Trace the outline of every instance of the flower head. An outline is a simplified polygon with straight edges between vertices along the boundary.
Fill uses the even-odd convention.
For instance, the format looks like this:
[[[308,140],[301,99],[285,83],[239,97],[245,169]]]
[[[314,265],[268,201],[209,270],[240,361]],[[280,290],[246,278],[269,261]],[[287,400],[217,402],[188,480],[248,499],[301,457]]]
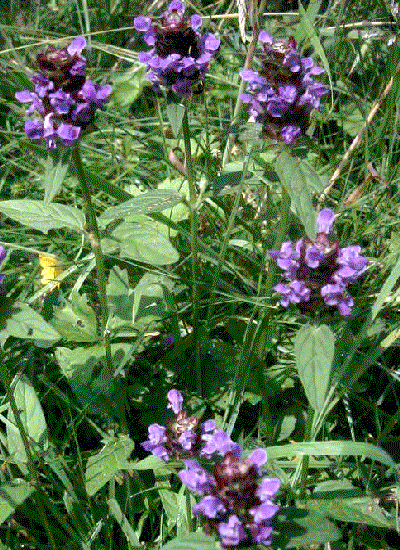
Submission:
[[[277,284],[274,288],[281,296],[281,303],[282,307],[288,307],[290,303],[295,303],[303,311],[327,311],[337,309],[342,316],[351,316],[353,304],[353,298],[345,292],[348,284],[355,283],[367,268],[368,260],[361,255],[361,247],[357,245],[340,249],[338,241],[329,241],[328,234],[332,231],[335,214],[331,209],[325,208],[320,211],[317,220],[317,235],[314,241],[305,236],[294,245],[289,241],[285,241],[281,246],[280,250],[268,250],[269,254],[284,271],[283,276],[290,282]]]
[[[314,81],[314,77],[325,71],[320,67],[315,66],[310,57],[302,57],[296,48],[296,42],[292,36],[288,41],[273,38],[266,31],[262,31],[258,37],[263,46],[262,66],[259,72],[248,69],[244,70],[240,73],[241,78],[248,82],[248,92],[241,95],[242,102],[249,104],[248,112],[256,121],[263,124],[263,133],[271,138],[290,143],[305,131],[309,123],[310,114],[313,109],[321,110],[320,99],[328,90],[326,86]]]
[[[96,84],[86,78],[86,58],[81,54],[86,45],[86,40],[81,35],[72,41],[66,48],[58,49],[51,46],[44,52],[36,56],[40,72],[33,75],[31,79],[35,86],[35,92],[26,90],[18,92],[14,95],[19,102],[29,104],[25,112],[29,116],[34,114],[39,115],[25,122],[25,132],[28,138],[36,140],[45,138],[47,149],[55,149],[59,143],[68,147],[75,144],[84,128],[93,121],[96,109],[104,109],[112,86]]]
[[[158,19],[152,20],[147,17],[141,16],[134,18],[134,25],[137,31],[144,33],[144,41],[152,48],[148,51],[137,54],[139,61],[146,64],[148,71],[146,76],[152,83],[156,90],[162,85],[172,89],[174,93],[183,96],[189,95],[192,91],[195,83],[202,83],[210,61],[219,47],[219,40],[211,32],[201,35],[198,31],[202,24],[202,20],[199,14],[195,14],[190,17],[185,16],[185,7],[183,3],[175,0],[171,2],[167,9]]]
[[[227,434],[221,430],[216,430],[215,420],[208,420],[201,424],[195,415],[188,417],[186,411],[182,410],[183,397],[178,390],[172,389],[167,394],[168,403],[167,408],[172,409],[174,416],[167,421],[166,426],[162,426],[158,424],[151,424],[148,429],[149,439],[141,444],[144,448],[163,460],[168,460],[174,458],[190,458],[197,455],[209,458],[215,453],[222,455],[227,451],[240,452],[240,447],[233,442]]]
[[[260,448],[252,452],[247,458],[241,459],[233,451],[228,451],[220,463],[215,464],[212,475],[205,470],[194,460],[185,461],[186,469],[178,473],[182,482],[193,492],[202,497],[193,510],[194,515],[202,514],[208,518],[205,528],[206,531],[213,531],[219,535],[223,547],[237,546],[242,543],[251,544],[258,543],[266,545],[271,544],[272,535],[271,520],[280,508],[272,501],[280,486],[280,480],[264,478],[260,481],[262,474],[262,465],[266,462],[267,456],[266,452]]]

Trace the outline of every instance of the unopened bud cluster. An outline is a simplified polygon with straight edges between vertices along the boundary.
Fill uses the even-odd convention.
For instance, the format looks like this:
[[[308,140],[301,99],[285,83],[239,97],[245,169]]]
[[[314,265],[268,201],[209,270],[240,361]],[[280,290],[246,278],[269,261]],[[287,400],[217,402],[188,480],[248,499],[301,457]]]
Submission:
[[[149,439],[141,445],[163,460],[176,459],[184,459],[186,468],[178,472],[178,476],[190,491],[202,497],[193,510],[194,515],[203,514],[207,520],[203,528],[206,533],[214,533],[218,535],[223,547],[248,546],[255,544],[269,545],[272,541],[272,532],[271,521],[279,508],[273,501],[280,485],[279,479],[262,479],[262,465],[267,461],[267,455],[264,449],[256,449],[246,458],[242,458],[242,450],[239,444],[233,442],[227,433],[216,429],[213,419],[200,424],[195,416],[188,417],[182,409],[183,396],[176,390],[170,390],[167,395],[170,407],[176,416],[168,421],[166,427],[155,424],[149,425]],[[202,467],[196,459],[212,459],[215,455],[223,458],[218,463],[210,463],[209,471]]]

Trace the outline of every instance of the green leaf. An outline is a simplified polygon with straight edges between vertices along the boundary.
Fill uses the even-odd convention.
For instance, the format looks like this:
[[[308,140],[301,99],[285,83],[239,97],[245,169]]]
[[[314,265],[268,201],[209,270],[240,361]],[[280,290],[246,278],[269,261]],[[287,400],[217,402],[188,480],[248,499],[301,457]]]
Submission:
[[[314,177],[310,180],[310,166],[302,163],[299,159],[295,158],[288,151],[284,150],[278,155],[275,169],[282,184],[290,196],[294,210],[304,226],[307,235],[314,240],[316,233],[316,213],[312,204],[312,190],[315,184]]]
[[[182,124],[183,117],[185,113],[185,106],[175,101],[169,101],[166,110],[168,119],[171,125],[172,131],[175,137],[177,137],[181,128]]]
[[[71,294],[71,299],[69,302],[65,301],[64,306],[53,308],[53,316],[52,323],[65,340],[76,342],[94,342],[98,340],[97,327],[97,319],[96,314],[92,308],[88,304],[86,295],[80,295],[75,289]]]
[[[342,533],[334,523],[320,514],[310,511],[293,507],[281,508],[272,523],[274,531],[273,538],[273,548],[290,548],[299,547],[303,548],[315,544],[323,544],[327,542],[333,542],[342,538]]]
[[[138,537],[133,529],[130,524],[129,521],[123,513],[118,503],[115,499],[108,499],[107,502],[110,514],[117,522],[120,526],[122,531],[126,538],[128,543],[133,547],[142,548],[141,544]]]
[[[58,347],[54,353],[62,372],[67,379],[80,404],[86,408],[93,414],[115,413],[119,406],[115,396],[115,383],[113,375],[105,363],[105,351],[103,346],[97,345],[89,347],[79,347],[72,350],[65,347]],[[113,372],[117,370],[131,352],[132,344],[111,344]]]
[[[71,153],[70,149],[56,149],[49,151],[45,168],[44,181],[45,194],[44,195],[44,203],[49,204],[58,193],[61,188],[69,166],[70,153]]]
[[[27,377],[22,375],[15,386],[14,393],[15,402],[20,414],[21,421],[23,425],[33,452],[44,452],[48,447],[48,439],[47,426],[43,411],[39,400],[33,387]],[[12,455],[15,460],[25,463],[27,462],[27,457],[21,436],[19,430],[15,424],[15,417],[10,407],[8,413],[8,421],[6,425],[7,441],[8,452]]]
[[[324,441],[322,442],[307,442],[276,446],[267,447],[268,458],[271,460],[281,458],[290,458],[294,456],[302,457],[303,455],[310,456],[364,456],[374,461],[378,461],[392,469],[399,479],[400,475],[398,472],[398,467],[395,462],[386,451],[370,443],[347,441]]]
[[[85,485],[88,496],[92,496],[97,492],[109,481],[114,477],[119,470],[126,469],[130,469],[131,465],[128,458],[134,448],[134,443],[127,435],[119,435],[118,437],[107,441],[101,451],[96,455],[89,457],[86,468],[85,477]]]
[[[121,257],[131,259],[152,265],[168,265],[176,262],[180,259],[178,253],[167,238],[150,225],[135,223],[123,222],[112,232],[112,236],[119,242]]]
[[[313,499],[307,500],[306,504],[307,508],[324,514],[332,518],[340,521],[364,524],[375,526],[380,528],[395,529],[396,525],[395,518],[388,515],[386,511],[382,509],[372,497],[367,495],[363,495],[361,489],[353,486],[349,480],[346,479],[342,480],[331,480],[319,483],[313,493]]]
[[[296,361],[296,367],[308,400],[310,404],[315,411],[320,411],[323,407],[325,398],[329,387],[334,354],[334,346],[335,338],[333,333],[328,326],[322,325],[318,327],[308,325],[301,328],[297,333],[295,339],[294,350]]]
[[[118,325],[120,320],[123,324],[132,323],[133,309],[133,302],[134,298],[133,294],[133,290],[130,285],[127,271],[126,269],[122,270],[119,266],[113,266],[110,271],[109,278],[107,285],[107,296],[109,305],[113,315],[113,326]]]
[[[144,215],[151,212],[159,212],[167,208],[171,208],[176,205],[182,202],[182,196],[178,193],[170,189],[155,189],[139,195],[119,205],[109,208],[102,213],[100,217],[100,221],[108,221],[116,219],[126,219],[127,216],[134,215]]]
[[[35,491],[34,487],[29,483],[22,479],[15,478],[12,482],[2,483],[0,489],[0,524],[2,524],[16,509],[22,503]]]
[[[167,308],[165,303],[163,285],[172,290],[172,282],[167,276],[149,273],[145,273],[136,286],[134,290],[134,296],[133,319],[136,328],[140,329],[148,326],[151,322],[163,320],[168,314]]]
[[[115,101],[119,107],[126,107],[132,104],[140,95],[143,89],[145,80],[143,78],[146,71],[144,65],[139,67],[135,67],[133,70],[124,71],[122,74],[114,75],[113,82],[113,90],[109,101]]]
[[[375,302],[372,307],[372,321],[377,316],[383,305],[386,299],[390,294],[397,281],[400,276],[400,257],[395,266],[383,285],[377,297]]]
[[[0,201],[0,211],[10,218],[24,225],[46,233],[52,229],[58,229],[62,227],[66,227],[73,230],[82,231],[85,223],[84,214],[76,208],[62,204],[54,203],[47,204],[38,200],[23,199],[21,200]]]
[[[163,545],[162,550],[215,550],[217,549],[215,538],[208,536],[201,532],[192,532],[188,533],[181,537],[177,537]]]
[[[41,315],[32,309],[27,304],[20,302],[16,302],[12,303],[8,298],[1,296],[0,299],[0,343],[4,344],[9,336],[25,339],[32,339],[53,342],[60,340],[60,334],[49,324],[43,319]]]

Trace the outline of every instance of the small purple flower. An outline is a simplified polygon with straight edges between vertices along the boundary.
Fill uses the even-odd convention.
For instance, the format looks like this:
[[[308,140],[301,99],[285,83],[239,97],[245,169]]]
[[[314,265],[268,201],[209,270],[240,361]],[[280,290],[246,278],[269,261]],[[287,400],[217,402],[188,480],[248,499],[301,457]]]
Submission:
[[[241,545],[242,541],[247,547],[253,543],[271,544],[272,530],[269,525],[279,508],[273,501],[281,482],[277,479],[265,479],[258,483],[262,475],[262,465],[266,463],[267,455],[264,449],[260,448],[255,450],[246,458],[240,460],[241,453],[227,452],[220,463],[215,464],[212,476],[194,460],[185,461],[186,469],[178,473],[182,482],[193,492],[203,497],[193,509],[194,515],[203,514],[208,520],[203,529],[209,533],[213,531],[220,536],[222,547]]]
[[[314,77],[322,73],[325,69],[315,66],[311,58],[307,57],[302,58],[296,47],[296,43],[293,37],[286,41],[274,38],[265,31],[259,33],[259,41],[263,46],[262,66],[259,72],[246,69],[240,73],[241,78],[248,82],[248,93],[242,94],[241,99],[243,103],[249,104],[248,112],[256,121],[263,124],[263,134],[271,138],[290,143],[306,130],[309,124],[310,114],[313,109],[322,110],[319,99],[329,91],[326,86],[314,81]]]
[[[216,430],[215,420],[210,419],[200,424],[196,416],[188,417],[186,411],[182,410],[183,398],[179,391],[172,389],[167,394],[168,403],[167,408],[172,409],[175,416],[169,419],[165,427],[153,423],[148,427],[149,435],[148,440],[142,443],[143,448],[164,460],[175,458],[183,459],[195,456],[204,456],[210,459],[215,452],[223,455],[229,450],[240,452],[240,446],[233,442],[227,434],[221,430]]]
[[[68,147],[73,146],[77,141],[83,129],[92,122],[97,109],[104,109],[112,88],[108,85],[99,85],[86,79],[86,60],[81,54],[86,45],[86,40],[81,36],[76,38],[65,48],[59,50],[51,46],[45,51],[37,56],[40,72],[33,75],[31,79],[35,86],[35,92],[26,90],[15,93],[15,98],[22,103],[30,104],[26,110],[27,117],[38,113],[42,118],[36,117],[32,120],[25,121],[25,133],[29,139],[45,139],[47,149],[55,149],[59,143]]]
[[[134,19],[134,25],[136,30],[144,33],[144,41],[152,48],[147,52],[139,52],[138,57],[140,62],[147,64],[148,72],[146,76],[153,84],[154,89],[158,91],[160,85],[168,87],[176,94],[184,97],[190,95],[196,82],[202,84],[210,61],[218,49],[220,42],[211,32],[201,36],[198,31],[203,23],[200,14],[195,14],[190,17],[185,17],[185,5],[181,2],[173,1],[159,18],[155,20],[140,15]]]
[[[314,242],[306,236],[298,241],[295,246],[289,240],[282,243],[280,250],[268,250],[269,256],[276,261],[279,267],[284,270],[284,276],[290,282],[277,284],[274,288],[281,296],[280,302],[283,307],[287,307],[294,302],[302,311],[321,312],[337,309],[342,316],[351,316],[354,302],[352,297],[346,293],[347,284],[354,284],[365,271],[368,265],[368,260],[361,255],[361,247],[357,245],[341,248],[337,241],[330,242],[328,235],[332,230],[335,216],[334,212],[329,208],[325,208],[320,211],[317,220],[317,235]]]

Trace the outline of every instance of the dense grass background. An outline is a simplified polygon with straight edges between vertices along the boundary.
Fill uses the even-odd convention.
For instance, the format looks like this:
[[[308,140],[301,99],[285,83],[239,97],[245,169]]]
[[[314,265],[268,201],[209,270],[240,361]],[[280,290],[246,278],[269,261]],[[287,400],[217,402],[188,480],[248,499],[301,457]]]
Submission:
[[[168,5],[160,1],[4,2],[0,14],[0,180],[1,242],[10,253],[1,268],[6,275],[0,329],[4,393],[0,407],[0,548],[126,549],[135,547],[203,550],[214,543],[201,536],[201,521],[192,522],[189,509],[195,500],[183,491],[175,474],[179,465],[156,463],[141,447],[151,422],[166,423],[166,394],[172,386],[184,393],[186,408],[203,419],[212,418],[247,450],[264,445],[269,455],[268,474],[283,480],[278,500],[283,512],[276,523],[276,547],[340,549],[396,549],[400,548],[398,500],[400,447],[399,286],[399,61],[397,3],[386,0],[360,1],[260,2],[260,28],[283,38],[293,35],[302,54],[312,55],[325,70],[322,80],[330,87],[322,113],[313,114],[310,130],[287,151],[260,138],[243,108],[234,120],[242,69],[252,35],[252,7],[244,20],[246,41],[239,34],[238,2],[197,0],[185,3],[189,11],[202,13],[205,28],[221,36],[221,46],[205,81],[204,92],[191,97],[189,116],[192,155],[197,189],[197,296],[193,296],[191,259],[195,252],[190,227],[189,189],[181,170],[185,148],[182,135],[175,136],[168,98],[154,93],[136,56],[146,46],[132,24],[136,14],[157,15]],[[107,370],[99,327],[100,310],[93,255],[87,228],[63,224],[44,232],[29,218],[29,202],[21,203],[19,217],[7,214],[5,200],[42,201],[49,185],[63,183],[52,202],[83,210],[82,192],[75,170],[65,168],[65,177],[49,175],[48,154],[42,143],[29,141],[24,134],[24,108],[13,98],[16,91],[30,88],[38,52],[50,44],[63,45],[81,33],[87,37],[88,76],[96,81],[114,85],[108,109],[98,114],[94,128],[82,139],[81,152],[95,210],[99,217],[106,271],[113,372]],[[354,316],[346,320],[336,314],[317,320],[280,307],[272,286],[280,279],[266,253],[285,239],[298,240],[304,233],[294,198],[303,185],[313,213],[322,205],[336,211],[335,236],[343,247],[359,243],[370,262],[365,276],[350,289],[355,301]],[[55,255],[63,270],[60,287],[42,286],[39,253]],[[134,197],[142,198],[135,214],[127,220],[100,217],[108,209]],[[276,166],[283,162],[290,174],[292,207],[283,225],[285,182]],[[24,441],[8,403],[13,394],[29,441]],[[314,380],[307,382],[305,355],[310,348]],[[304,348],[295,347],[299,330],[309,330]],[[324,345],[332,336],[332,346],[324,353]],[[258,48],[251,67],[257,67]]]

